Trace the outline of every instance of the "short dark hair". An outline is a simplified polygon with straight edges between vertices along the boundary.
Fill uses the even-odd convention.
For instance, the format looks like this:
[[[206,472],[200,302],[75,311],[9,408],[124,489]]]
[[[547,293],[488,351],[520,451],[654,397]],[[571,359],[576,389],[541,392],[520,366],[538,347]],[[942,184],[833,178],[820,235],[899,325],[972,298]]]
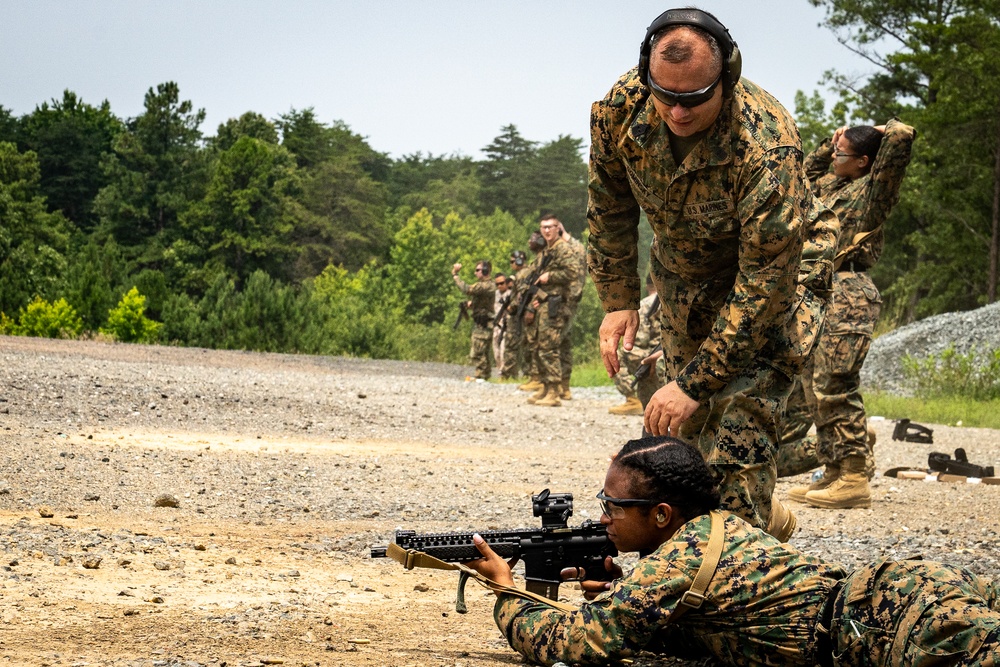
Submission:
[[[630,497],[643,498],[666,503],[677,509],[686,521],[719,508],[720,502],[718,482],[699,451],[692,446],[678,439],[662,436],[652,436],[628,441],[615,457],[612,464],[633,472],[633,487],[630,491]]]
[[[874,162],[881,145],[882,140],[884,135],[872,126],[855,126],[845,130],[843,136],[851,145],[858,155],[863,155],[869,157],[868,168],[870,168]]]

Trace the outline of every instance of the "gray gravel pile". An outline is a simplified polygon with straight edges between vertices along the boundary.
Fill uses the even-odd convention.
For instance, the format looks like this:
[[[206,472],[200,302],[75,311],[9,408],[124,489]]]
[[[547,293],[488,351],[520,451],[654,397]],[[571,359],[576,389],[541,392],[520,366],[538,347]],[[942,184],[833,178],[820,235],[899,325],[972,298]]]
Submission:
[[[927,318],[899,328],[874,340],[862,371],[862,382],[864,387],[901,395],[910,395],[912,391],[903,374],[903,358],[907,355],[919,359],[940,354],[951,346],[959,353],[964,354],[974,350],[983,353],[1000,348],[1000,302],[971,311],[947,313]]]

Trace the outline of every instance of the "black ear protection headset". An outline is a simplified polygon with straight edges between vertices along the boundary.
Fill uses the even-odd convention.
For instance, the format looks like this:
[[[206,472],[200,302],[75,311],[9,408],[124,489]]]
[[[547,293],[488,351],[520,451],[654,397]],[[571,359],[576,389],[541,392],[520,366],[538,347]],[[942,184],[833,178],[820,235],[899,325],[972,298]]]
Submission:
[[[652,39],[660,31],[669,26],[682,25],[697,27],[706,31],[715,39],[720,48],[723,58],[722,80],[726,90],[730,90],[741,77],[742,58],[737,44],[731,36],[727,28],[712,14],[699,9],[687,8],[666,10],[650,24],[641,46],[638,68],[639,79],[644,86],[648,86]]]

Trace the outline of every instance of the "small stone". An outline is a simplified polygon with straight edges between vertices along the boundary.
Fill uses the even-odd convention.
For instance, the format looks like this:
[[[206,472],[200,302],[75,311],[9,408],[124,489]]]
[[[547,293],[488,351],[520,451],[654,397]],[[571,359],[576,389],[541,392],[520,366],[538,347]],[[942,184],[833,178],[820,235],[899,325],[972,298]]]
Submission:
[[[155,569],[162,571],[171,570],[171,564],[166,561],[158,560],[154,561],[153,565]]]
[[[84,568],[89,569],[98,569],[102,561],[102,556],[90,556],[83,560],[82,564]]]
[[[419,583],[414,586],[414,590],[420,592],[426,592],[430,590],[430,587],[425,583]]]
[[[225,564],[231,565],[235,565],[236,561],[235,557],[230,557],[225,560]]]
[[[164,597],[157,595],[151,597],[146,599],[145,601],[156,604],[161,604],[165,602]]]
[[[132,563],[132,559],[128,558],[120,558],[117,562],[118,566],[123,568],[128,566]]]
[[[207,547],[203,544],[197,544],[194,546],[194,550],[199,551],[206,551]]]
[[[87,501],[96,501],[100,500],[100,496],[97,494],[91,493],[89,493],[84,496],[84,500]]]
[[[38,507],[38,512],[41,518],[51,518],[55,515],[52,509],[46,506]]]
[[[166,507],[175,508],[179,507],[179,500],[174,496],[170,494],[160,494],[155,499],[153,505],[156,507]]]

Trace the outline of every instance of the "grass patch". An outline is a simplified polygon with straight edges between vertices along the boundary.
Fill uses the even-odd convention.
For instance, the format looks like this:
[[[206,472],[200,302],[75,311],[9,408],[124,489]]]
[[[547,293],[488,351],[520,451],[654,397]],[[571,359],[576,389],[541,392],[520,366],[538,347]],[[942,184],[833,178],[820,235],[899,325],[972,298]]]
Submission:
[[[927,398],[902,397],[876,392],[864,394],[866,414],[871,415],[879,415],[891,419],[908,418],[916,422],[1000,429],[1000,400],[979,401],[954,397]]]
[[[571,383],[572,386],[581,387],[590,387],[613,386],[613,380],[609,377],[602,361],[598,360],[592,361],[574,366]]]

